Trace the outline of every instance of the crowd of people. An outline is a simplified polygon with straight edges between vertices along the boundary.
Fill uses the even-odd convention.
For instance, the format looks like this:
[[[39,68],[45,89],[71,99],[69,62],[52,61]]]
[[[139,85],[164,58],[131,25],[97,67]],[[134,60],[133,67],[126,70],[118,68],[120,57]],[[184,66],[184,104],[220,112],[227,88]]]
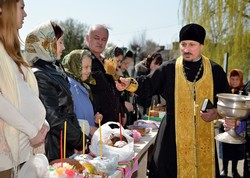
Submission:
[[[244,177],[249,177],[250,162],[249,153],[249,120],[237,122],[238,133],[246,132],[247,145],[234,145],[222,143],[220,157],[223,161],[223,168],[220,174],[214,134],[214,121],[219,118],[216,107],[218,93],[227,93],[248,94],[250,84],[243,85],[243,73],[238,69],[233,69],[228,77],[221,66],[202,54],[206,35],[206,30],[199,24],[191,23],[182,27],[179,33],[180,58],[164,62],[162,55],[158,52],[150,54],[135,66],[136,76],[130,76],[128,69],[134,57],[133,51],[128,48],[115,46],[106,48],[109,37],[109,30],[105,25],[97,24],[91,25],[85,37],[86,43],[82,49],[74,49],[61,60],[62,52],[65,48],[63,41],[64,30],[57,24],[51,21],[43,22],[32,30],[26,37],[24,53],[22,55],[18,31],[22,27],[23,21],[26,16],[24,0],[6,0],[0,2],[0,104],[0,177],[12,178],[17,177],[24,164],[30,160],[34,154],[39,153],[45,154],[49,162],[61,158],[60,142],[62,138],[61,134],[67,122],[66,158],[76,153],[89,152],[83,143],[87,143],[86,139],[90,139],[96,130],[99,122],[103,124],[110,121],[119,122],[125,127],[132,124],[138,117],[138,106],[141,106],[141,115],[145,114],[155,98],[159,104],[163,98],[166,103],[166,114],[161,123],[154,146],[149,171],[149,178],[162,177],[226,177],[228,172],[228,161],[232,159],[232,177],[239,177],[237,166],[238,160],[245,159],[244,166]],[[199,109],[204,99],[209,99],[215,107],[204,112]],[[232,121],[226,119],[221,131],[236,127]]]

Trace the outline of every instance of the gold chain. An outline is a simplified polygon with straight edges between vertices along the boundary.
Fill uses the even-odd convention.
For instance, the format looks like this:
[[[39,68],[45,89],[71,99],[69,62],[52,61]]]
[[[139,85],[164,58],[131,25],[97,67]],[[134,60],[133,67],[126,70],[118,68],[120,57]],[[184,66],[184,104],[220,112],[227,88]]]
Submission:
[[[192,83],[193,88],[193,92],[189,85],[188,83],[187,83],[189,90],[191,94],[191,97],[192,95],[195,102],[196,100],[196,82],[198,78],[198,76],[199,76],[203,66],[203,64],[201,63],[197,73]],[[185,67],[183,65],[183,72],[186,80],[188,81],[187,76],[185,71]]]

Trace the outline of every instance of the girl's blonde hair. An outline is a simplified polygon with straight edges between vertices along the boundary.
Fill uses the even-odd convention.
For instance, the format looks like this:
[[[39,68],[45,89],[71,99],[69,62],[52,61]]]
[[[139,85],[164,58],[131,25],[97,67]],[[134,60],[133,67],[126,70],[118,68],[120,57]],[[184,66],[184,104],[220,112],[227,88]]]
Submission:
[[[19,71],[22,64],[23,65],[27,67],[29,66],[28,64],[23,58],[21,54],[20,41],[17,26],[17,4],[20,0],[1,0],[1,2],[0,6],[2,10],[0,14],[0,40],[2,43],[5,49],[9,55],[17,65],[19,68]]]

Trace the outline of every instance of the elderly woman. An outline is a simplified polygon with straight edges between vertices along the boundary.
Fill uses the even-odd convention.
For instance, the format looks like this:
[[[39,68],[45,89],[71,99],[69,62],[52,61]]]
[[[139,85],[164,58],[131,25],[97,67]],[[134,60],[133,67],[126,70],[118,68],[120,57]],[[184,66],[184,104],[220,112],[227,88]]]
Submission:
[[[62,62],[63,65],[68,77],[67,77],[70,84],[70,91],[71,91],[74,103],[74,111],[77,116],[78,119],[81,124],[80,123],[81,126],[83,121],[85,125],[86,136],[90,133],[90,135],[93,135],[96,129],[96,125],[98,122],[100,118],[101,120],[103,116],[98,112],[94,115],[94,112],[92,103],[90,99],[90,95],[89,94],[90,90],[89,86],[85,83],[84,83],[88,78],[91,72],[92,61],[91,57],[91,53],[87,50],[74,50],[65,56]]]
[[[221,142],[219,147],[220,151],[220,158],[222,159],[223,167],[221,173],[221,177],[227,177],[228,171],[228,165],[229,161],[232,161],[232,174],[234,178],[240,177],[237,167],[238,163],[238,161],[244,159],[245,151],[245,144],[233,144],[223,143]],[[232,69],[229,73],[228,77],[228,81],[231,89],[232,94],[238,94],[242,91],[243,93],[243,86],[244,88],[243,79],[243,72],[239,69]],[[240,134],[241,134],[242,132],[243,136],[246,129],[246,120],[242,120],[236,128],[236,132]],[[221,127],[219,131],[224,133],[224,127]]]
[[[64,126],[65,120],[67,129],[66,136],[66,158],[74,154],[75,150],[81,151],[83,147],[83,138],[81,129],[74,111],[74,107],[72,98],[65,72],[64,72],[60,62],[60,58],[63,50],[64,50],[63,37],[63,30],[55,23],[50,21],[39,25],[28,34],[25,43],[25,50],[26,58],[32,66],[35,75],[38,82],[39,92],[39,96],[46,109],[46,119],[49,123],[51,128],[46,138],[45,149],[48,160],[51,161],[60,158],[60,134],[63,129],[64,131]]]

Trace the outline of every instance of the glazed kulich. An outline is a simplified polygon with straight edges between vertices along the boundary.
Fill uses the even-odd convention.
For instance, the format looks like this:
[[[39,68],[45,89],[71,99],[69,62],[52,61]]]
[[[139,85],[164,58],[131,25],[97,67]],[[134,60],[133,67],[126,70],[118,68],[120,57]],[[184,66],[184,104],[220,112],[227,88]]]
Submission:
[[[157,117],[159,117],[159,112],[155,110],[150,110],[150,116]]]
[[[141,127],[137,125],[132,125],[128,126],[128,129],[133,130],[134,130],[138,131],[141,135],[142,136],[146,135],[146,128]]]
[[[157,104],[156,108],[155,106],[154,109],[156,111],[161,111],[165,112],[166,110],[166,105]]]
[[[126,145],[127,144],[128,144],[127,138],[123,136],[122,135],[122,140],[120,140],[120,135],[116,135],[112,133],[109,137],[108,142],[107,140],[107,145],[115,147],[122,147]]]
[[[80,162],[74,159],[68,158],[64,158],[66,159],[62,159],[63,164],[64,163],[68,163],[70,165],[74,166],[75,170],[79,173],[82,173],[83,169],[83,166],[79,163]],[[61,163],[61,159],[57,159],[52,161],[51,160],[50,165],[52,165],[56,163]]]

